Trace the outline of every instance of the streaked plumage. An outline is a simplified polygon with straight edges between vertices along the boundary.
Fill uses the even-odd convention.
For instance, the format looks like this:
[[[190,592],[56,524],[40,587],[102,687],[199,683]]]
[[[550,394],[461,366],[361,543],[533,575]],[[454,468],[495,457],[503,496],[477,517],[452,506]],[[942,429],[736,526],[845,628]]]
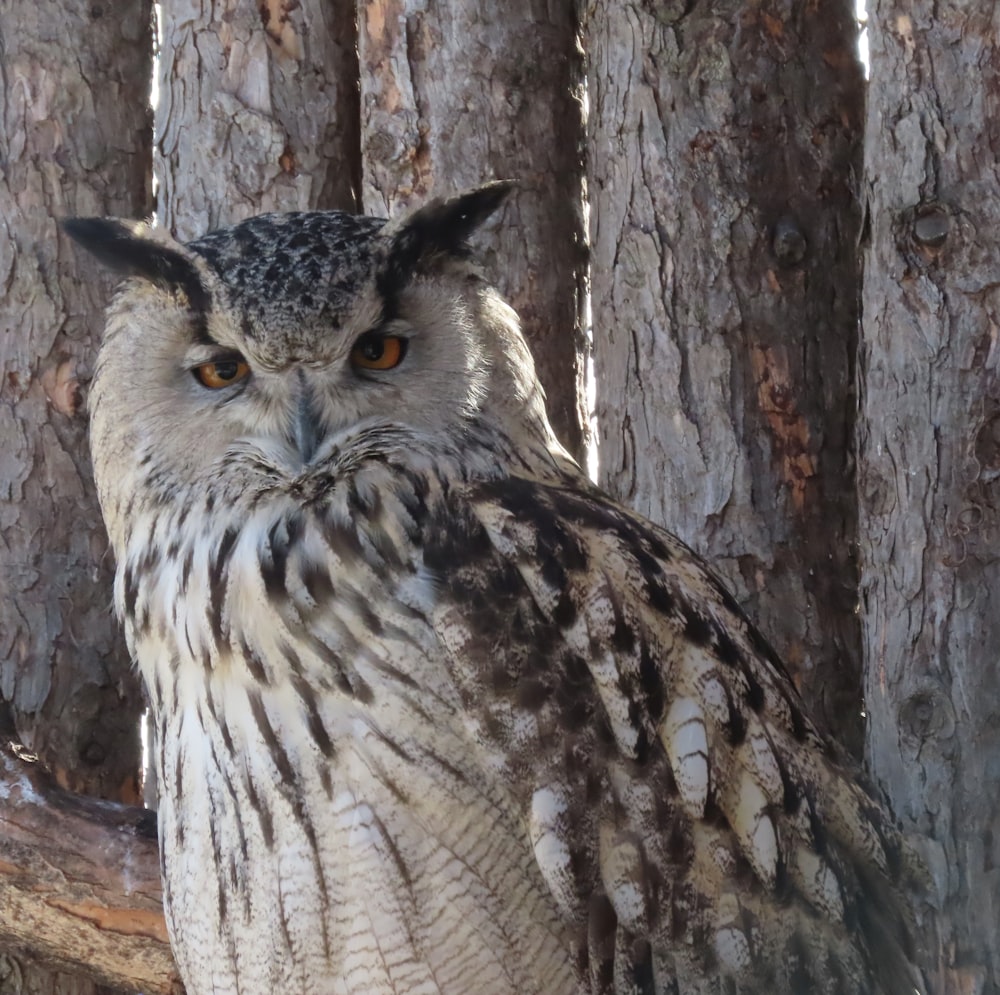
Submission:
[[[113,304],[92,391],[93,450],[100,495],[118,565],[116,600],[156,718],[166,910],[175,952],[190,995],[326,993],[521,993],[911,993],[914,983],[896,891],[908,861],[894,828],[814,729],[780,663],[709,570],[676,539],[597,491],[555,440],[517,319],[469,259],[465,239],[501,203],[509,187],[497,183],[391,223],[332,212],[259,217],[183,246],[127,222],[73,221],[68,230],[106,262],[131,275]]]

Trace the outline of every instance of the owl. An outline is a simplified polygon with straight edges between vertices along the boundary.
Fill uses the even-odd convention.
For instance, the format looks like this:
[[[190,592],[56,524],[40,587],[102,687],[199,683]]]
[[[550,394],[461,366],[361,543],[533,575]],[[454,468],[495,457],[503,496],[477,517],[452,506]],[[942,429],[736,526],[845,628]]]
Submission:
[[[117,220],[74,219],[65,230],[126,279],[111,306],[90,394],[93,458],[101,505],[117,563],[115,601],[154,716],[164,907],[173,947],[189,995],[785,995],[791,993],[910,995],[919,984],[898,892],[911,864],[897,830],[812,724],[781,663],[710,569],[678,540],[597,490],[555,438],[519,320],[473,260],[468,238],[505,200],[512,185],[496,182],[451,199],[437,199],[394,222],[336,212],[265,214],[181,245],[156,229]]]

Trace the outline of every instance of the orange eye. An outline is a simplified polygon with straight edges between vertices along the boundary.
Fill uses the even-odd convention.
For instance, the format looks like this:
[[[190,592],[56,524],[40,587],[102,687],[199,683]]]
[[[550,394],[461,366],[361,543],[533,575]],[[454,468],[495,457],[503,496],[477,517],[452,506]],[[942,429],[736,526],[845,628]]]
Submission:
[[[220,389],[243,380],[250,372],[249,365],[241,359],[233,358],[204,364],[197,366],[192,371],[199,382],[205,387],[211,389]]]
[[[370,333],[360,337],[355,344],[350,355],[351,363],[357,368],[372,370],[389,370],[398,366],[406,355],[408,340],[399,336],[386,336]]]

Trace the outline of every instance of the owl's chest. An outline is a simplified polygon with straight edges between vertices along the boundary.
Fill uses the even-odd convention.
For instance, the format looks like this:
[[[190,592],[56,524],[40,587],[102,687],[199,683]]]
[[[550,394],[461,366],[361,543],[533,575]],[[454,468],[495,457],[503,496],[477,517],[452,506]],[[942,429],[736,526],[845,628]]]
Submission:
[[[160,781],[160,819],[168,919],[181,970],[192,995],[229,992],[426,992],[453,993],[574,992],[568,937],[537,870],[514,793],[478,757],[432,625],[431,590],[416,570],[391,585],[375,565],[318,578],[308,544],[293,553],[288,537],[277,531],[264,554],[232,545],[223,585],[218,549],[193,559],[184,584],[167,582],[136,599],[153,621],[134,630],[135,646],[157,716]]]
[[[458,736],[442,729],[431,741],[406,733],[408,717],[402,710],[391,727],[374,714],[335,718],[318,705],[330,742],[308,730],[312,719],[294,700],[292,688],[269,693],[230,688],[225,702],[189,706],[162,723],[160,815],[168,920],[181,969],[192,995],[228,992],[483,992],[492,995],[575,991],[568,938],[540,878],[515,808],[470,767],[458,767]]]

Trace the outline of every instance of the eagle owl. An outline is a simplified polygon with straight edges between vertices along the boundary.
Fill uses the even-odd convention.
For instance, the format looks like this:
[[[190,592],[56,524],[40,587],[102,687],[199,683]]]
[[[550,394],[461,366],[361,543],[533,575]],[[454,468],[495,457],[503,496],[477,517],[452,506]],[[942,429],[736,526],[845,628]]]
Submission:
[[[469,256],[468,236],[503,203],[511,185],[497,182],[449,200],[436,200],[396,222],[332,212],[262,215],[183,245],[135,223],[89,218],[66,223],[70,234],[127,279],[112,305],[91,391],[93,454],[100,499],[117,562],[115,600],[155,718],[164,896],[170,936],[189,995],[456,995],[913,993],[915,980],[896,889],[907,863],[900,836],[814,728],[779,661],[711,571],[684,544],[595,489],[554,437],[519,321]]]

